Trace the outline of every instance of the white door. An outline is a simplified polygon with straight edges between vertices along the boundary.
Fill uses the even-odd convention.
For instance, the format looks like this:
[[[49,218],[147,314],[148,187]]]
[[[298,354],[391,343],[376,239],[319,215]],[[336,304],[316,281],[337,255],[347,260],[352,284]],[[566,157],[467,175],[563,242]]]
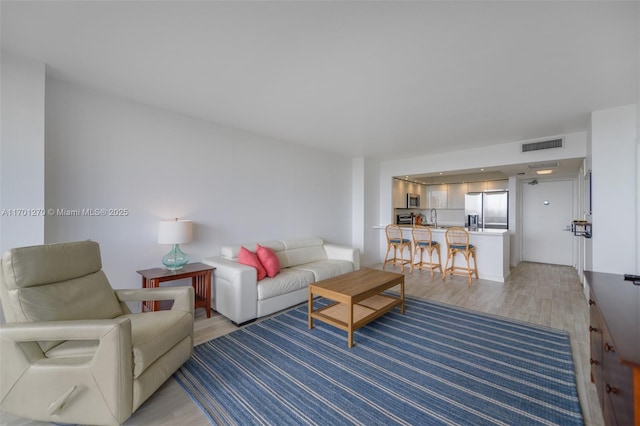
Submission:
[[[522,257],[526,261],[573,266],[573,234],[566,230],[573,218],[573,199],[574,193],[572,180],[563,180],[561,181],[540,181],[535,185],[524,183],[522,192],[523,222]]]

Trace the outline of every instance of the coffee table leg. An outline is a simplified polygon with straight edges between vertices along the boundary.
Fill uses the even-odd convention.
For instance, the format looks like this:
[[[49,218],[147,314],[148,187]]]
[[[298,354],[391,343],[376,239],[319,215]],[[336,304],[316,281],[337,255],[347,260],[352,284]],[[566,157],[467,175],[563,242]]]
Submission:
[[[404,277],[401,282],[401,294],[400,292],[401,298],[401,313],[404,314],[405,312],[405,299],[404,286],[405,288]]]
[[[313,294],[311,288],[309,288],[308,305],[308,328],[311,329],[313,328],[313,320],[312,316],[313,306]]]
[[[353,319],[354,310],[353,303],[349,303],[350,307],[348,315],[348,347],[351,348],[353,347]]]

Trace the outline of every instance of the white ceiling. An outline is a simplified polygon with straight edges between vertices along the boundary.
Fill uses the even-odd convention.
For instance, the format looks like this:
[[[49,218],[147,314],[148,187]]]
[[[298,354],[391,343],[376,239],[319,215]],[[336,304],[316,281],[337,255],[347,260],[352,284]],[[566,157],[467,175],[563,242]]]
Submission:
[[[137,2],[93,1],[1,1],[2,48],[45,63],[53,76],[154,106],[287,141],[320,148],[350,156],[401,157],[545,137],[586,129],[589,111],[637,102],[639,97],[639,2],[559,1],[440,1],[232,1],[141,1]]]

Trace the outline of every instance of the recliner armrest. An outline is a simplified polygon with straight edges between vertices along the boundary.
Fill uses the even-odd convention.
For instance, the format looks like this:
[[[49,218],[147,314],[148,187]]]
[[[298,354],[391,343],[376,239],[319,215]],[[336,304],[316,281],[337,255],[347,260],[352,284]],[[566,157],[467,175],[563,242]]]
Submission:
[[[21,343],[23,342],[42,341],[77,340],[99,340],[116,328],[121,327],[128,328],[130,334],[131,327],[129,318],[116,318],[114,319],[78,320],[12,323],[8,323],[0,325],[0,339]]]
[[[61,321],[4,324],[0,326],[0,351],[2,359],[0,366],[0,399],[3,409],[21,417],[29,416],[35,419],[44,419],[57,415],[62,421],[85,422],[92,418],[82,407],[91,403],[92,413],[101,412],[105,423],[120,424],[131,415],[133,405],[132,344],[131,320],[127,318]],[[57,358],[46,358],[36,341],[44,340],[99,340],[98,345],[93,355]],[[40,397],[29,403],[22,403],[30,393],[38,393]]]
[[[189,312],[194,316],[194,300],[195,294],[192,286],[178,286],[174,287],[165,287],[138,289],[122,289],[114,290],[116,296],[120,302],[134,302],[164,300],[173,300],[174,302],[171,309],[185,312]]]

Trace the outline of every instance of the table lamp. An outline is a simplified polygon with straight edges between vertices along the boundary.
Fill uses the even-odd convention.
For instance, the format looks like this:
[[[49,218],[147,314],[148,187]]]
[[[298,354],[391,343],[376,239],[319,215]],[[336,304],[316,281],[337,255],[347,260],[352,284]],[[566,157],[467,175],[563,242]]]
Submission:
[[[184,244],[192,241],[192,222],[189,220],[178,220],[177,218],[172,220],[163,220],[159,222],[158,244],[173,244],[172,250],[162,258],[162,264],[170,270],[176,270],[180,269],[189,262],[189,257],[180,249],[179,244]]]

